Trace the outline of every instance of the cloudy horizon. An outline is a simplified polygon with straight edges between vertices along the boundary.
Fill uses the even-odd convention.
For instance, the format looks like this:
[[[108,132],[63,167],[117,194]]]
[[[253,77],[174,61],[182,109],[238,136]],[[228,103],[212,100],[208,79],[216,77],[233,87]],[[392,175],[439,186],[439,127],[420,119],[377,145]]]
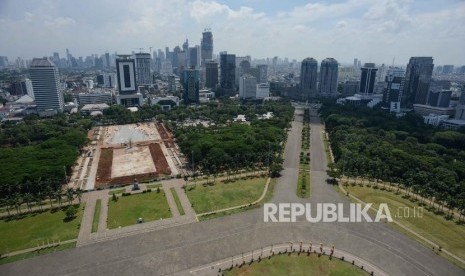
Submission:
[[[233,1],[173,0],[169,1],[149,0],[124,1],[106,0],[85,0],[72,2],[57,0],[20,1],[4,0],[0,3],[0,34],[3,42],[0,47],[0,55],[6,55],[12,61],[18,57],[27,58],[49,56],[58,51],[63,58],[66,47],[76,57],[108,52],[129,53],[143,47],[148,53],[149,48],[164,50],[166,46],[171,49],[188,39],[190,46],[199,45],[202,31],[207,27],[211,28],[214,39],[214,53],[225,51],[241,56],[250,55],[255,58],[277,57],[301,60],[306,57],[313,57],[320,61],[327,57],[333,57],[342,63],[351,63],[354,58],[367,62],[391,64],[395,57],[395,65],[405,65],[411,56],[433,56],[435,64],[465,65],[465,1],[452,0],[440,1],[433,0],[417,1],[386,0],[292,1],[241,0]]]

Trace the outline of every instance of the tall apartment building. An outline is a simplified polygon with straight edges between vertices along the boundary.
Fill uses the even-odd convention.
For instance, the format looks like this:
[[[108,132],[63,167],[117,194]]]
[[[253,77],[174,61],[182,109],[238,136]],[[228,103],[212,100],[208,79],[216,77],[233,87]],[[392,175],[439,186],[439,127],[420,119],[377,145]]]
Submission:
[[[363,95],[369,95],[373,94],[376,78],[377,68],[376,68],[374,63],[365,63],[363,67],[361,69],[361,76],[359,88],[359,93]]]
[[[183,86],[183,97],[184,103],[188,104],[193,103],[198,103],[199,101],[199,92],[200,86],[199,71],[195,69],[186,69],[182,71],[182,75],[181,82]]]
[[[431,78],[434,66],[432,57],[411,57],[409,62],[407,66],[405,77],[405,81],[401,95],[401,106],[407,108],[412,108],[414,104],[426,104],[430,85]]]
[[[205,63],[206,71],[205,87],[212,89],[215,89],[218,84],[218,64],[216,61],[210,60]]]
[[[39,115],[46,114],[50,111],[53,113],[62,112],[64,107],[63,95],[59,85],[59,73],[57,68],[53,62],[47,58],[34,58],[30,65],[30,77],[34,93],[35,102],[36,102]]]
[[[257,79],[251,75],[250,74],[246,74],[240,77],[239,86],[239,96],[243,99],[256,98],[257,84]]]
[[[152,85],[153,83],[150,71],[151,57],[149,53],[137,53],[135,54],[136,76],[136,84],[139,85]]]
[[[400,95],[403,88],[405,72],[404,70],[396,67],[389,67],[386,73],[385,80],[385,84],[383,94],[383,106],[390,109],[391,112],[396,112],[400,111]]]
[[[205,64],[207,60],[212,60],[213,58],[213,37],[212,33],[209,29],[205,29],[202,35],[201,43],[200,47],[201,51],[201,64],[203,65]]]
[[[338,62],[333,58],[325,58],[321,63],[320,70],[319,87],[318,91],[320,96],[329,97],[336,96],[337,94],[338,66]]]
[[[137,92],[136,77],[136,72],[135,61],[131,55],[118,55],[116,60],[118,87],[118,93],[116,97],[118,104],[126,106],[138,106],[143,104],[143,99],[141,94]]]
[[[317,93],[317,79],[318,63],[315,59],[311,58],[307,58],[302,61],[301,65],[300,82],[300,87],[302,99],[306,99],[307,100],[311,97],[315,97]]]

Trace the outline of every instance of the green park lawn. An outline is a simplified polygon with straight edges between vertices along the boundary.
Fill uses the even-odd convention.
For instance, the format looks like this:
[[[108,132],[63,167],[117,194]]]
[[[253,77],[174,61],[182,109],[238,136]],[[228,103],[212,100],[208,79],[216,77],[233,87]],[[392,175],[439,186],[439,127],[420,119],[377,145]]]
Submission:
[[[175,202],[178,210],[181,216],[185,214],[185,212],[183,208],[180,200],[176,191],[174,187],[172,187],[171,189],[170,187],[170,192],[171,192]]]
[[[4,257],[0,258],[0,265],[17,261],[34,257],[51,253],[68,249],[76,247],[76,242],[69,242],[71,243],[67,243],[56,246],[48,247],[40,250],[28,252],[8,257]]]
[[[117,188],[119,189],[114,189],[109,191],[108,194],[111,195],[116,194],[120,194],[126,191],[126,188]]]
[[[281,255],[275,256],[270,259],[264,259],[259,262],[255,262],[250,265],[247,264],[241,267],[237,267],[229,271],[225,271],[225,275],[230,276],[244,276],[265,275],[269,276],[292,275],[296,276],[301,275],[317,275],[321,276],[328,275],[341,275],[343,276],[370,275],[358,267],[335,258],[331,260],[326,256],[318,257],[315,253],[309,256],[292,254],[293,255]]]
[[[4,218],[0,219],[0,231],[1,235],[0,242],[0,253],[6,253],[28,248],[36,247],[36,246],[54,242],[76,239],[78,235],[83,211],[83,204],[78,208],[78,212],[73,220],[69,221],[66,220],[65,208],[49,210],[39,213],[34,213],[26,214],[20,217]]]
[[[254,178],[250,179],[242,179],[227,183],[223,183],[218,181],[214,184],[199,184],[186,187],[186,193],[194,209],[197,214],[213,211],[226,208],[245,204],[249,204],[257,200],[263,192],[266,182],[266,178]]]
[[[163,190],[159,192],[153,191],[153,192],[137,194],[128,196],[119,196],[116,202],[110,199],[109,203],[107,223],[109,229],[137,224],[137,218],[143,218],[145,222],[156,220],[163,218],[170,218],[172,215]]]
[[[94,213],[92,227],[91,231],[92,233],[97,232],[98,228],[100,215],[101,205],[101,199],[97,199],[94,211]]]
[[[346,187],[350,193],[367,203],[373,203],[373,206],[378,206],[379,203],[387,203],[389,207],[392,216],[394,220],[398,221],[409,228],[463,259],[465,259],[465,224],[457,224],[456,220],[448,220],[442,215],[437,215],[429,211],[424,206],[422,217],[413,217],[414,206],[417,214],[419,205],[403,197],[392,192],[367,187],[353,186]],[[410,217],[406,218],[407,214],[404,215],[404,207],[408,207]],[[402,229],[397,226],[396,228]]]

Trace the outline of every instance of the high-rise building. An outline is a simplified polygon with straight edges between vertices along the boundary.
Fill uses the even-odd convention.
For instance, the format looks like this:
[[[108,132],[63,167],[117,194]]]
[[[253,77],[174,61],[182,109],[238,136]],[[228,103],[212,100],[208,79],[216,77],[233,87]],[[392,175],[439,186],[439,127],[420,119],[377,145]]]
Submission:
[[[201,52],[201,64],[203,65],[205,64],[207,60],[209,60],[213,59],[213,36],[211,30],[207,29],[206,28],[202,34],[201,45],[200,44]]]
[[[255,98],[256,98],[257,81],[256,78],[249,74],[246,74],[240,77],[239,86],[239,95],[242,99]]]
[[[116,78],[116,74],[112,73],[107,73],[109,74],[103,74],[103,87],[112,88],[116,88],[117,83]]]
[[[235,73],[236,65],[235,63],[236,59],[234,54],[227,54],[227,52],[224,52],[220,53],[220,87],[226,90],[235,90]]]
[[[5,67],[9,65],[8,58],[5,56],[0,56],[0,68],[3,67]]]
[[[393,112],[400,108],[400,94],[403,87],[405,71],[397,67],[390,67],[387,71],[385,78],[385,82],[383,94],[383,106],[390,109],[391,112]],[[399,107],[394,110],[391,107]]]
[[[265,64],[260,64],[262,65],[257,65],[258,72],[257,77],[257,83],[267,83],[268,81],[268,66]]]
[[[249,61],[245,59],[238,63],[238,59],[236,56],[236,64],[238,64],[238,66],[236,68],[236,84],[238,87],[239,83],[239,78],[247,74],[251,74],[251,65]]]
[[[118,94],[116,97],[118,104],[126,106],[138,106],[143,104],[143,99],[141,94],[137,93],[136,76],[136,72],[135,61],[131,55],[119,55],[116,59],[117,74],[118,86]]]
[[[319,88],[319,95],[327,97],[336,96],[337,94],[337,90],[338,68],[338,62],[333,58],[325,58],[321,63],[320,69]]]
[[[266,98],[270,96],[270,85],[267,83],[259,83],[257,84],[256,93],[256,98],[261,99]]]
[[[428,96],[427,105],[429,105],[435,107],[449,107],[450,103],[450,100],[452,92],[451,90],[440,89],[442,90],[430,90]]]
[[[452,74],[454,70],[454,65],[444,65],[442,71],[443,74]]]
[[[22,81],[21,80],[21,85],[23,93],[28,95],[29,96],[34,99],[35,98],[33,89],[32,82],[29,78],[27,78]]]
[[[461,87],[461,94],[459,100],[459,104],[464,105],[465,105],[465,84],[462,84]]]
[[[107,67],[107,69],[111,67],[110,55],[109,53],[105,53],[104,60],[105,60],[104,65],[106,69]]]
[[[150,69],[151,57],[149,53],[136,53],[135,55],[136,67],[136,84],[139,85],[152,85],[153,83],[151,77]]]
[[[188,68],[196,68],[199,66],[198,61],[198,48],[196,47],[190,47],[188,50]]]
[[[59,75],[58,70],[54,63],[47,58],[34,58],[31,63],[30,68],[30,76],[34,92],[34,96],[39,114],[51,111],[54,113],[63,111],[64,106],[63,95],[59,85]]]
[[[405,81],[401,95],[401,107],[412,108],[414,103],[417,104],[426,104],[430,85],[431,78],[434,66],[432,57],[411,57],[406,70]]]
[[[199,75],[199,71],[195,69],[186,69],[182,71],[182,76],[181,80],[183,87],[183,95],[184,103],[188,104],[193,103],[198,103],[199,101],[199,91],[200,87],[199,82],[200,84]]]
[[[300,85],[301,95],[303,99],[307,99],[311,97],[315,97],[317,93],[317,77],[318,63],[315,59],[311,58],[307,58],[302,61],[301,66],[300,81]]]
[[[216,61],[210,60],[211,61],[207,61],[205,65],[206,69],[206,76],[205,87],[212,89],[215,89],[218,84],[218,64]]]
[[[359,88],[359,93],[363,95],[368,95],[373,94],[374,90],[377,68],[376,68],[374,63],[365,63],[363,67],[361,69],[361,76]]]

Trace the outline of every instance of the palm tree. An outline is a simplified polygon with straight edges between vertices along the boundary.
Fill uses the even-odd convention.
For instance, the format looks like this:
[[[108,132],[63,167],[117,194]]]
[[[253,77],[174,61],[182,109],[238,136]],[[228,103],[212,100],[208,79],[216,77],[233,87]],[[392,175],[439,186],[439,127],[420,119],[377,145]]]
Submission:
[[[7,197],[5,198],[0,199],[0,206],[5,206],[7,210],[8,216],[10,216],[10,211],[9,198]]]
[[[45,192],[49,200],[50,206],[50,208],[53,208],[53,204],[52,200],[54,196],[54,194],[53,190],[50,185],[48,185]]]
[[[71,204],[74,198],[74,189],[72,188],[68,188],[66,192],[66,196],[68,200],[69,204]]]
[[[40,192],[39,191],[36,195],[35,199],[36,203],[39,207],[39,208],[42,212],[42,202],[44,198],[43,194]]]
[[[26,193],[24,196],[24,200],[29,210],[30,212],[31,210],[31,203],[34,199],[32,194],[30,193]]]
[[[8,215],[10,215],[10,209],[15,207],[15,198],[13,196],[9,196],[7,199],[6,205],[7,209]]]
[[[21,194],[16,193],[14,197],[13,196],[14,204],[14,205],[17,211],[17,213],[21,214],[21,209],[22,199],[20,195]]]
[[[79,204],[81,204],[82,195],[83,193],[83,189],[82,191],[79,187],[78,190],[77,188],[75,192],[77,199],[78,197]]]
[[[62,203],[62,194],[60,190],[59,190],[55,192],[54,195],[55,198],[58,202],[61,207]]]

